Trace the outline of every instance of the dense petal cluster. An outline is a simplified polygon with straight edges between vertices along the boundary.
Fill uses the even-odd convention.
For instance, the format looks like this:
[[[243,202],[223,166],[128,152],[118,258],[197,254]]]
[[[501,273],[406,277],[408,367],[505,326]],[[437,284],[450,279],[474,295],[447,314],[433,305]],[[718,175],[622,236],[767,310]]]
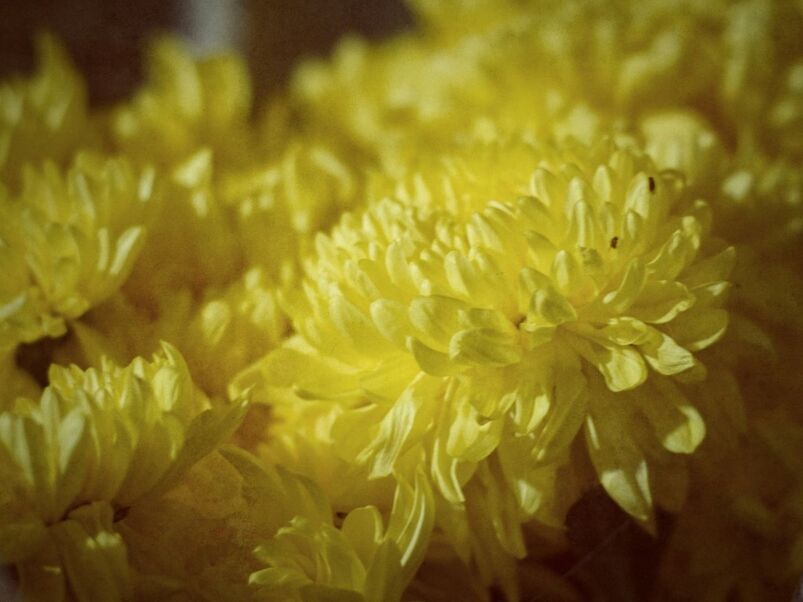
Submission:
[[[220,161],[247,161],[243,153],[250,147],[243,144],[247,131],[247,120],[251,105],[250,85],[245,64],[239,57],[226,55],[196,62],[178,41],[167,38],[156,40],[150,47],[147,59],[147,82],[129,103],[122,106],[112,115],[110,128],[116,145],[123,152],[139,161],[173,165],[187,158],[203,146],[214,147]]]
[[[329,236],[318,235],[316,256],[308,262],[303,297],[288,299],[287,306],[299,335],[239,379],[240,388],[258,383],[281,390],[284,382],[289,414],[300,401],[326,401],[340,408],[329,426],[335,452],[349,463],[366,466],[369,479],[404,474],[423,462],[439,495],[457,512],[465,515],[466,485],[489,471],[498,495],[514,504],[486,508],[502,546],[511,554],[523,555],[517,523],[535,515],[557,525],[571,500],[556,500],[555,473],[582,428],[589,455],[603,485],[627,512],[648,523],[653,513],[651,471],[678,471],[671,454],[691,454],[705,435],[705,425],[683,383],[705,379],[705,367],[694,355],[723,336],[729,315],[722,308],[734,250],[709,237],[707,205],[687,195],[671,174],[659,173],[648,159],[605,143],[566,154],[524,145],[499,151],[485,169],[496,174],[494,197],[483,197],[483,171],[462,168],[459,160],[446,160],[443,172],[428,175],[442,186],[432,190],[421,177],[407,201],[381,200],[361,214],[347,214]],[[490,157],[473,147],[465,155]],[[507,170],[522,165],[518,179]]]
[[[798,369],[803,350],[803,10],[798,0],[412,0],[414,27],[380,42],[346,38],[329,58],[305,61],[263,105],[254,104],[246,61],[235,55],[196,57],[178,40],[159,36],[147,49],[144,81],[131,97],[112,107],[88,106],[85,84],[63,49],[49,36],[39,38],[37,71],[0,82],[0,596],[18,589],[22,600],[77,602],[108,600],[359,602],[477,600],[788,600],[803,568],[803,380]]]
[[[22,167],[27,163],[49,158],[61,163],[65,162],[81,143],[86,144],[92,136],[88,129],[88,110],[84,83],[60,45],[51,36],[40,36],[37,40],[39,66],[36,74],[31,78],[5,81],[0,84],[0,175],[5,186],[16,187],[20,181]]]
[[[150,170],[137,171],[124,159],[109,159],[83,154],[77,156],[71,168],[65,174],[53,163],[45,163],[40,170],[28,166],[24,172],[22,190],[18,198],[0,197],[0,238],[4,278],[0,290],[2,309],[0,316],[0,345],[8,349],[20,342],[31,342],[44,336],[59,336],[65,332],[65,320],[76,318],[114,293],[127,278],[145,236],[148,217],[155,193],[154,172]]]
[[[110,585],[92,582],[96,579],[91,562],[100,563],[115,581],[116,598],[120,598],[128,571],[121,541],[111,523],[121,519],[132,505],[169,489],[191,465],[210,452],[236,428],[243,415],[243,402],[212,410],[207,399],[195,389],[183,360],[172,347],[165,346],[162,354],[149,363],[139,358],[123,369],[107,361],[100,368],[83,371],[76,366],[51,368],[49,382],[39,402],[19,397],[12,408],[0,417],[0,452],[2,456],[2,561],[19,563],[23,589],[42,587],[37,578],[55,558],[62,558],[48,585],[63,591],[65,579],[71,588],[98,588],[79,595],[79,599],[91,599],[91,591],[101,592]],[[82,539],[87,536],[99,538],[95,559],[82,558],[81,546],[96,547]]]
[[[434,521],[434,505],[430,490],[423,479],[417,479],[414,487],[401,483],[396,493],[386,528],[378,508],[371,506],[357,507],[342,518],[342,523],[338,529],[328,520],[321,521],[307,516],[297,516],[286,526],[281,528],[271,540],[257,548],[256,556],[269,567],[253,573],[250,578],[267,600],[315,600],[323,596],[342,597],[353,591],[348,599],[370,601],[400,601],[404,590],[424,556]]]

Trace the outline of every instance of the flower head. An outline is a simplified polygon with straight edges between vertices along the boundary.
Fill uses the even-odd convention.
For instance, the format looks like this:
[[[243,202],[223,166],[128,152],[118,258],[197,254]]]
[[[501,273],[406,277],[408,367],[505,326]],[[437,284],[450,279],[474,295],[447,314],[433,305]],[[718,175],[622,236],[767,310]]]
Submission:
[[[46,158],[61,164],[65,163],[80,144],[88,142],[88,111],[84,81],[75,70],[65,51],[51,36],[43,35],[37,39],[37,50],[39,65],[37,73],[31,78],[5,81],[0,85],[0,180],[5,184],[14,188],[19,184],[22,167],[28,163],[39,163]]]
[[[74,569],[91,579],[92,568],[83,564],[89,560],[71,549],[83,536],[70,521],[95,529],[82,522],[89,512],[108,532],[113,514],[120,521],[131,506],[168,491],[193,464],[210,452],[236,428],[245,410],[242,402],[219,408],[210,408],[208,400],[195,389],[182,358],[168,345],[151,363],[139,358],[123,369],[106,360],[100,369],[51,368],[50,381],[39,402],[20,398],[13,409],[0,415],[0,472],[3,484],[0,494],[0,513],[3,517],[0,556],[4,562],[35,563],[21,571],[23,575],[36,573],[36,563],[57,550],[71,580],[75,577]],[[88,586],[87,582],[73,584],[74,588]],[[36,586],[23,582],[23,588]]]
[[[423,559],[434,520],[434,503],[425,479],[419,477],[413,487],[405,483],[399,483],[387,527],[379,510],[372,506],[356,508],[344,516],[338,529],[331,522],[299,515],[279,530],[271,540],[257,548],[256,555],[269,567],[251,574],[250,582],[260,588],[261,600],[310,600],[325,595],[336,599],[372,602],[401,600],[405,588]]]
[[[3,216],[0,226],[0,252],[5,269],[0,294],[3,309],[0,315],[0,345],[8,348],[20,342],[30,342],[45,336],[58,336],[64,333],[66,320],[78,318],[90,308],[112,295],[126,279],[144,239],[149,210],[155,195],[153,170],[135,170],[125,159],[105,159],[95,155],[82,154],[77,156],[71,168],[65,174],[54,163],[45,163],[41,169],[28,168],[24,171],[23,186],[19,198],[9,198],[0,191],[0,212]]]
[[[215,151],[215,159],[224,163],[239,160],[246,164],[247,119],[251,106],[251,90],[246,68],[240,57],[223,55],[197,61],[193,59],[187,48],[176,39],[160,38],[148,48],[147,81],[130,103],[118,107],[111,119],[110,128],[115,143],[120,151],[139,161],[165,166],[175,165],[205,147]]]
[[[516,501],[512,508],[490,506],[491,514],[508,511],[513,529],[496,531],[510,553],[523,553],[516,541],[517,520],[540,513],[542,520],[558,522],[570,499],[556,503],[555,472],[584,426],[588,451],[602,483],[625,510],[642,521],[649,521],[653,507],[650,471],[677,471],[675,455],[692,453],[706,432],[694,402],[684,391],[684,382],[705,378],[705,368],[694,355],[719,340],[729,317],[722,307],[734,251],[709,236],[710,218],[706,204],[689,196],[672,174],[658,172],[647,157],[603,143],[564,151],[524,144],[497,151],[498,162],[487,162],[481,148],[470,148],[412,182],[409,199],[377,201],[360,215],[347,214],[329,235],[318,235],[315,256],[308,261],[302,295],[286,304],[299,336],[266,358],[260,370],[244,373],[240,387],[261,379],[280,416],[304,400],[327,400],[341,408],[328,433],[338,454],[352,464],[367,466],[373,478],[401,474],[424,462],[441,497],[460,511],[467,497],[464,488],[487,472],[485,490]]]

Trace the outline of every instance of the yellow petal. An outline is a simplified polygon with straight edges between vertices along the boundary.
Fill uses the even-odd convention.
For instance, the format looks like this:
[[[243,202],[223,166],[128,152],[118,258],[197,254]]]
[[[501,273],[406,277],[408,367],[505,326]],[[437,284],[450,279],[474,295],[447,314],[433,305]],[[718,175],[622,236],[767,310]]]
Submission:
[[[409,305],[409,321],[426,336],[443,345],[444,352],[450,339],[460,326],[459,313],[467,308],[466,303],[450,297],[435,295],[427,297],[417,297]]]
[[[413,355],[419,367],[428,374],[435,376],[448,376],[456,374],[460,372],[461,368],[458,364],[454,363],[447,354],[436,351],[424,344],[414,337],[408,337],[407,342],[407,347]]]
[[[632,389],[642,384],[648,376],[646,365],[640,353],[634,347],[620,346],[598,338],[594,342],[574,336],[569,339],[572,345],[584,359],[596,367],[603,376],[609,389],[614,392]]]
[[[638,346],[644,357],[654,370],[665,375],[675,375],[690,369],[695,365],[695,358],[689,351],[679,345],[670,336],[656,330],[650,340]]]
[[[650,489],[647,463],[642,453],[628,435],[629,428],[624,423],[623,416],[610,405],[589,416],[586,420],[585,431],[587,443],[592,462],[603,486],[611,497],[630,515],[643,522],[651,522],[652,512],[652,498]]]
[[[513,364],[521,360],[521,350],[513,344],[512,338],[493,330],[481,328],[461,331],[453,336],[449,345],[449,358],[456,362],[485,365],[502,366]]]
[[[361,311],[341,294],[333,293],[329,302],[329,309],[332,322],[339,332],[348,338],[353,346],[365,355],[386,351],[390,344],[379,333],[370,318]]]
[[[540,463],[548,463],[562,453],[574,439],[583,422],[588,404],[586,381],[580,369],[579,362],[566,360],[558,362],[550,379],[545,382],[543,392],[549,399],[549,412],[534,434],[533,454],[535,460]]]
[[[382,420],[377,434],[364,455],[371,458],[371,477],[381,477],[391,474],[401,454],[424,435],[431,426],[431,412],[433,408],[433,401],[441,387],[441,380],[420,374],[402,394]]]
[[[646,283],[643,289],[629,311],[632,316],[644,322],[661,324],[671,321],[681,312],[688,310],[694,304],[694,298],[685,286],[677,282],[663,281],[651,281]]]
[[[77,509],[71,513],[68,519],[60,522],[51,527],[51,534],[60,554],[71,589],[79,601],[107,600],[112,601],[131,599],[132,595],[126,547],[122,538],[112,527],[112,508],[106,503],[95,503]]]
[[[379,299],[371,303],[370,310],[371,317],[376,328],[384,337],[400,347],[404,347],[406,337],[409,336],[411,328],[407,316],[407,307],[400,302],[386,299]]]
[[[671,336],[681,345],[690,351],[698,351],[706,348],[717,342],[726,332],[729,321],[728,311],[721,309],[706,309],[699,311],[693,311],[680,315],[671,323],[665,326],[667,333]]]
[[[417,471],[413,487],[403,481],[398,482],[386,536],[395,542],[401,553],[401,564],[403,568],[401,579],[405,587],[420,565],[426,554],[435,519],[435,503],[430,486],[422,471]]]
[[[603,306],[608,309],[611,313],[617,314],[621,314],[630,307],[640,294],[644,286],[646,278],[646,270],[642,262],[637,259],[633,259],[629,263],[621,282],[615,290],[608,293],[603,297]]]
[[[736,251],[735,247],[728,247],[716,255],[709,257],[690,266],[682,273],[682,281],[690,288],[701,286],[727,279],[733,268],[736,257]]]
[[[450,424],[446,450],[449,455],[469,462],[479,462],[490,454],[498,445],[501,435],[504,421],[500,419],[480,421],[480,416],[468,399],[458,399],[453,402],[453,410],[450,414]]]
[[[643,407],[645,413],[655,429],[663,446],[670,452],[682,454],[690,454],[694,452],[705,436],[706,429],[705,424],[700,414],[682,393],[677,386],[667,379],[655,379],[655,396],[646,397]]]
[[[577,320],[577,314],[573,306],[563,296],[558,293],[551,287],[537,289],[533,295],[530,307],[531,311],[539,315],[551,324],[558,325]]]

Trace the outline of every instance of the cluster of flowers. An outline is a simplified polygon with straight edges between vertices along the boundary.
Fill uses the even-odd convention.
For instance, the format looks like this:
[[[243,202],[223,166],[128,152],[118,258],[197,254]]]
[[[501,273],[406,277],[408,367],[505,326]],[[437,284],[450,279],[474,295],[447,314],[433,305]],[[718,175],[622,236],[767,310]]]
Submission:
[[[789,0],[418,0],[415,29],[378,44],[346,39],[328,60],[301,64],[287,89],[262,107],[253,108],[246,68],[237,56],[194,60],[176,40],[159,39],[149,48],[146,83],[122,106],[89,111],[84,84],[55,40],[40,38],[38,71],[0,86],[0,561],[23,600],[284,600],[346,602],[622,599],[637,586],[577,577],[570,521],[585,532],[607,499],[634,529],[657,537],[648,597],[660,600],[787,600],[803,567],[803,402],[803,4]]]

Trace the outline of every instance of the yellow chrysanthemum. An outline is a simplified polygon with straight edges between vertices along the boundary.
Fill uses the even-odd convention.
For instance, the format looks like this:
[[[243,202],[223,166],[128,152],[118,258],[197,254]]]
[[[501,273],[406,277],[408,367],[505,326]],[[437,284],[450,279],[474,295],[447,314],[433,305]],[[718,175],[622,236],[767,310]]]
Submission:
[[[22,190],[19,198],[0,197],[0,239],[4,279],[0,287],[2,310],[0,314],[0,345],[7,348],[21,342],[30,342],[45,336],[59,336],[65,332],[65,321],[76,318],[114,293],[126,279],[144,239],[149,210],[154,196],[154,174],[152,170],[135,171],[125,159],[105,159],[92,155],[79,155],[70,170],[63,174],[53,163],[47,163],[40,169],[25,169]]]
[[[731,145],[736,141],[754,151],[756,143],[778,152],[799,152],[800,71],[803,49],[796,33],[803,22],[803,13],[793,1],[750,0],[731,2],[653,0],[638,3],[577,0],[566,2],[485,2],[447,1],[415,3],[422,27],[412,35],[403,35],[376,45],[350,40],[341,44],[330,61],[304,64],[294,78],[291,98],[311,127],[334,133],[393,164],[399,149],[431,147],[469,136],[493,137],[500,132],[574,137],[588,143],[596,133],[613,128],[632,133],[639,121],[657,111],[679,109],[696,111],[716,125],[721,137]]]
[[[546,70],[532,68],[533,57],[526,38],[526,31],[516,27],[494,28],[480,36],[469,36],[446,40],[420,34],[395,37],[379,47],[351,39],[341,43],[330,62],[305,62],[298,71],[291,87],[291,105],[299,108],[306,129],[322,132],[360,150],[362,155],[380,160],[383,169],[393,173],[420,148],[449,148],[455,138],[493,138],[498,131],[542,135],[573,136],[588,142],[599,130],[602,118],[581,99],[571,98],[557,84],[554,74]]]
[[[803,12],[795,1],[752,0],[715,2],[662,0],[607,2],[593,0],[508,2],[444,1],[414,3],[425,27],[445,36],[470,37],[501,29],[524,31],[533,64],[529,70],[549,69],[561,79],[560,87],[574,98],[585,98],[600,108],[615,107],[620,116],[630,120],[649,109],[684,105],[712,116],[732,134],[768,121],[766,112],[780,83],[788,76],[790,88],[794,88],[795,65],[803,53],[797,33],[803,21]],[[775,119],[795,113],[784,103],[775,112]]]
[[[37,74],[0,84],[0,513],[0,570],[11,570],[25,600],[425,600],[567,599],[648,589],[656,599],[786,599],[803,567],[802,379],[803,306],[803,4],[794,0],[411,0],[417,28],[378,43],[347,39],[329,60],[306,62],[254,120],[246,64],[236,55],[194,59],[180,41],[159,38],[149,49],[146,81],[131,100],[109,110],[88,111],[84,85],[60,47],[43,36]],[[661,558],[660,578],[646,588],[630,583],[639,566],[617,527],[587,554],[577,531],[593,531],[602,487],[624,511],[614,515],[660,533],[643,557]]]
[[[20,182],[22,167],[29,162],[37,164],[46,158],[59,163],[66,163],[77,147],[90,138],[87,132],[88,114],[85,86],[63,49],[50,36],[42,35],[37,40],[39,68],[36,74],[29,79],[9,80],[0,83],[0,182],[15,189]]]
[[[428,485],[423,477],[415,479],[415,487],[399,482],[386,528],[381,514],[374,506],[368,506],[354,509],[344,517],[339,529],[330,523],[299,516],[278,531],[274,538],[257,549],[256,554],[269,568],[253,573],[249,581],[261,588],[261,599],[311,601],[327,595],[328,599],[373,602],[398,601],[423,558],[434,520],[434,505]]]
[[[479,170],[459,168],[473,163],[448,160],[430,179],[441,187],[428,189],[425,176],[406,202],[383,199],[361,215],[346,215],[330,235],[317,237],[317,256],[308,262],[302,295],[286,304],[299,335],[242,377],[239,386],[261,381],[271,399],[289,404],[276,407],[279,418],[307,400],[326,400],[340,408],[327,433],[339,457],[369,468],[371,478],[403,473],[424,462],[439,493],[457,515],[441,523],[458,540],[466,535],[464,504],[479,504],[507,554],[524,554],[518,523],[532,515],[557,524],[573,498],[560,493],[558,471],[579,431],[584,428],[588,451],[603,485],[625,510],[643,522],[651,521],[653,490],[682,467],[672,456],[694,452],[706,429],[682,383],[706,377],[695,353],[713,344],[725,331],[728,315],[722,308],[733,251],[708,236],[710,218],[705,203],[687,195],[673,175],[658,173],[648,158],[602,144],[565,151],[516,144]],[[679,493],[672,491],[664,503],[677,506]],[[471,147],[462,156],[489,156]]]
[[[168,490],[191,465],[210,452],[235,429],[244,412],[243,402],[211,410],[207,399],[195,389],[182,358],[168,345],[151,363],[138,358],[124,369],[105,361],[100,369],[51,368],[48,385],[39,402],[20,398],[12,410],[0,413],[0,513],[3,517],[0,556],[3,563],[17,563],[23,593],[35,599],[60,599],[67,586],[82,600],[125,598],[125,587],[113,587],[99,576],[109,572],[121,583],[127,583],[127,568],[119,564],[125,553],[111,523],[122,519],[131,506]],[[87,542],[86,535],[95,533],[100,539],[96,545]],[[51,574],[45,585],[36,581],[43,572]]]
[[[216,161],[224,164],[247,165],[249,161],[249,144],[248,121],[251,104],[251,88],[246,66],[240,57],[233,55],[221,55],[195,61],[184,45],[174,38],[162,38],[152,42],[147,55],[147,81],[130,102],[116,109],[110,120],[111,135],[116,148],[136,160],[169,167],[186,160],[191,155],[204,148],[213,149]]]

